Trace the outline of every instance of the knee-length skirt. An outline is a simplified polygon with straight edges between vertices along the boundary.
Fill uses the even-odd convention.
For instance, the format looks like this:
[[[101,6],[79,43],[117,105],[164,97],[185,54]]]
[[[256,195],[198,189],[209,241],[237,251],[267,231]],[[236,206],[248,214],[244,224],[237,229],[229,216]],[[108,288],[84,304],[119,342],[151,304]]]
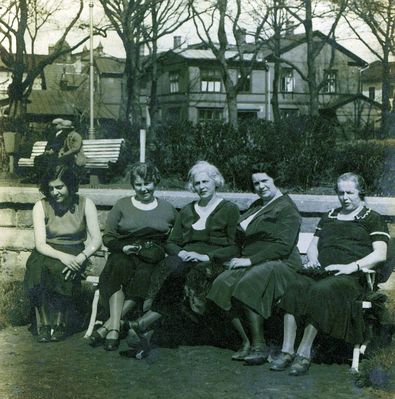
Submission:
[[[221,308],[227,311],[231,310],[232,306],[232,301],[236,300],[247,306],[265,318],[271,317],[273,305],[285,294],[287,288],[296,278],[296,271],[284,262],[280,261],[269,261],[245,269],[227,270],[222,273],[215,279],[207,296],[207,298],[215,303]]]
[[[306,276],[298,275],[297,279],[289,288],[280,302],[279,306],[288,313],[304,319],[306,323],[310,323],[319,330],[335,338],[344,340],[350,343],[362,343],[364,336],[364,328],[363,313],[361,301],[364,292],[364,288],[360,282],[358,275],[346,275],[332,276],[316,281]]]
[[[66,266],[61,261],[47,256],[40,253],[35,248],[28,259],[26,265],[26,271],[24,281],[24,286],[34,307],[40,303],[41,293],[45,292],[50,293],[54,293],[65,296],[71,297],[79,289],[81,280],[81,273],[85,269],[87,262],[83,263],[80,273],[77,273],[74,279],[65,280],[65,276],[62,272]],[[50,245],[55,249],[62,252],[74,255],[79,254],[84,248],[83,244],[75,245]]]
[[[101,299],[104,305],[108,304],[110,297],[116,292],[122,289],[125,295],[125,299],[146,299],[148,290],[150,285],[151,276],[153,272],[158,265],[156,264],[144,262],[135,255],[127,255],[123,253],[116,252],[110,254],[105,266],[99,278],[99,286]]]

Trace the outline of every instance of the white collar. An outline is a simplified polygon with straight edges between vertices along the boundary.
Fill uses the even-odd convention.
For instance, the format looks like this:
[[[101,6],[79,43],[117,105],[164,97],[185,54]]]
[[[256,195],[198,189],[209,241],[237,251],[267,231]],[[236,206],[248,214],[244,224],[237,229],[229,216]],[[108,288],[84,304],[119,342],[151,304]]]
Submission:
[[[147,204],[143,203],[139,201],[133,196],[132,195],[131,200],[133,206],[140,210],[147,211],[155,209],[158,205],[158,202],[156,198],[153,199],[155,200]]]

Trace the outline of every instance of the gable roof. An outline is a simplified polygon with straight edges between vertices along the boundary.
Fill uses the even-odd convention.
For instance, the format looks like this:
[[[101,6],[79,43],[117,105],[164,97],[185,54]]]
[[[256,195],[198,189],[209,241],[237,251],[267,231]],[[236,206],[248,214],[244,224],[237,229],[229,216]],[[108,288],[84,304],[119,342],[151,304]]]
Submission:
[[[327,41],[328,44],[344,54],[353,60],[357,65],[362,67],[368,65],[368,63],[354,53],[347,49],[336,41],[335,39],[329,38],[322,32],[317,30],[313,32],[313,37],[322,41]],[[306,43],[307,39],[305,33],[295,34],[284,37],[281,41],[281,49],[280,53],[282,54],[286,53],[302,44]],[[268,57],[268,61],[273,61],[273,56],[272,54]]]
[[[112,57],[104,56],[106,57],[96,57],[94,61],[98,70],[100,74],[113,74],[122,75],[124,74],[125,64],[125,60]]]

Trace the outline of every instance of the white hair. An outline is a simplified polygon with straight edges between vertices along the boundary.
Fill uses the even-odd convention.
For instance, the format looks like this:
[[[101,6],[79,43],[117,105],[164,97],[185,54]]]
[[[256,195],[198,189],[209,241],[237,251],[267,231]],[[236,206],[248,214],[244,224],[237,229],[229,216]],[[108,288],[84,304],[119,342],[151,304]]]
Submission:
[[[188,177],[187,190],[194,192],[195,190],[193,184],[194,177],[199,173],[203,172],[208,174],[207,175],[214,181],[217,188],[223,187],[224,183],[224,179],[222,175],[219,171],[217,167],[213,165],[206,161],[199,161],[194,165],[192,167],[188,173]]]

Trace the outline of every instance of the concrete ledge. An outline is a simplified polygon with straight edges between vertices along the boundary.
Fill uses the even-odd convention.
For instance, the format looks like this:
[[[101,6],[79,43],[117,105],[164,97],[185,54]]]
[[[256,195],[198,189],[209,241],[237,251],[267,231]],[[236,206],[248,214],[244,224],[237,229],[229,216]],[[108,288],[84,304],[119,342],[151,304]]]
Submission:
[[[295,202],[301,213],[323,213],[332,208],[339,206],[337,196],[292,194],[291,197]],[[0,187],[0,203],[11,203],[28,205],[32,205],[42,197],[37,188],[27,187]],[[132,194],[133,190],[117,189],[97,189],[83,188],[78,192],[92,199],[98,207],[112,207],[118,199]],[[395,198],[387,197],[366,197],[367,205],[383,215],[393,217],[395,216]],[[184,191],[157,191],[157,196],[167,200],[177,208],[181,208],[188,203],[197,198],[195,194]],[[256,195],[247,193],[221,193],[221,196],[232,201],[238,205],[241,210],[246,209],[257,197]]]

